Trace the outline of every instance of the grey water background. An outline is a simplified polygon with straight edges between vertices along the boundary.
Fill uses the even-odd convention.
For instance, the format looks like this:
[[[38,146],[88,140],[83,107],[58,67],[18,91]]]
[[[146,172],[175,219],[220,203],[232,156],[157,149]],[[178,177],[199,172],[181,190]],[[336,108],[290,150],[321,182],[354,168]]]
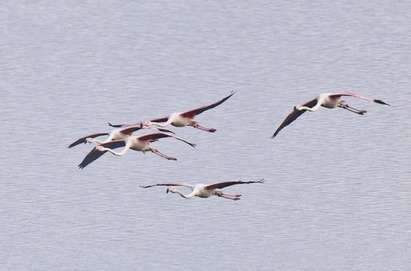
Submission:
[[[0,270],[411,270],[411,198],[410,139],[411,1],[178,1],[1,1],[0,92],[1,149],[0,156]],[[238,91],[231,99],[217,108],[197,116],[201,124],[218,129],[215,135],[189,128],[175,128],[177,134],[198,144],[196,150],[168,139],[154,144],[163,152],[178,157],[178,162],[164,160],[154,155],[131,152],[122,158],[106,155],[83,170],[76,167],[92,146],[86,145],[67,150],[68,144],[85,134],[107,130],[106,122],[133,122],[191,108],[219,100],[232,90]],[[392,103],[391,108],[347,98],[351,105],[369,110],[364,117],[346,111],[323,109],[316,113],[304,115],[273,140],[269,138],[292,107],[321,93],[341,90],[351,90]],[[249,179],[265,178],[267,183],[232,187],[226,190],[243,194],[242,200],[236,202],[217,198],[185,200],[160,188],[145,190],[137,187],[144,184],[179,181],[208,183],[236,178]]]

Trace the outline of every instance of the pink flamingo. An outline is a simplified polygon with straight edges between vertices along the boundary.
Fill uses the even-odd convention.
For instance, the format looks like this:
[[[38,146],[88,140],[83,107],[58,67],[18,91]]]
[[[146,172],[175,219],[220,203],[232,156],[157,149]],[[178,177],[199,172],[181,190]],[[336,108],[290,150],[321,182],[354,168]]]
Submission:
[[[216,196],[232,200],[239,200],[242,194],[227,194],[217,189],[221,189],[230,186],[240,184],[263,183],[264,181],[263,179],[256,181],[240,181],[242,180],[220,182],[212,184],[207,185],[203,184],[199,184],[193,185],[185,183],[165,183],[142,186],[139,186],[143,188],[148,188],[156,186],[168,186],[166,193],[175,193],[186,199],[192,198],[194,197],[207,198],[211,196]],[[184,194],[175,188],[179,186],[186,187],[192,190],[192,192],[188,194]]]
[[[128,150],[140,151],[144,153],[147,152],[151,152],[159,156],[168,160],[177,160],[176,158],[165,155],[155,148],[151,147],[151,143],[156,141],[162,138],[173,138],[183,142],[193,147],[196,145],[185,140],[175,136],[169,134],[159,133],[151,134],[140,136],[131,135],[124,139],[117,140],[106,142],[99,144],[91,150],[83,160],[78,166],[82,169],[103,155],[107,151],[117,156],[122,156],[127,153]],[[113,149],[119,148],[123,147],[123,150],[119,152],[115,152]]]
[[[182,127],[189,126],[205,131],[210,132],[214,132],[217,130],[213,128],[208,128],[201,126],[198,122],[194,120],[195,116],[196,116],[219,105],[223,103],[236,93],[232,92],[231,94],[221,100],[209,105],[203,106],[189,111],[173,113],[166,117],[159,118],[143,122],[143,128],[156,127],[164,127],[170,125],[177,127]],[[113,124],[109,123],[110,126],[115,127],[121,127],[126,124]]]
[[[71,148],[80,144],[85,143],[94,143],[101,144],[116,140],[126,139],[127,137],[131,136],[134,132],[144,128],[142,123],[141,122],[136,124],[130,125],[125,125],[118,128],[112,130],[110,133],[106,132],[91,134],[78,139],[74,142],[69,145],[68,148]],[[94,138],[100,137],[102,136],[108,136],[104,141],[100,141]],[[174,134],[175,133],[171,131],[166,129],[157,129],[161,131]]]
[[[306,111],[312,112],[316,111],[321,107],[329,108],[330,109],[338,107],[342,108],[354,113],[361,115],[365,114],[368,111],[364,110],[360,110],[350,106],[343,100],[342,101],[340,97],[347,96],[358,98],[365,100],[374,102],[379,104],[390,105],[381,100],[368,98],[351,92],[342,92],[340,93],[325,93],[321,94],[316,98],[305,103],[304,104],[295,106],[292,111],[280,125],[272,136],[273,138],[284,128],[290,124],[294,121]]]

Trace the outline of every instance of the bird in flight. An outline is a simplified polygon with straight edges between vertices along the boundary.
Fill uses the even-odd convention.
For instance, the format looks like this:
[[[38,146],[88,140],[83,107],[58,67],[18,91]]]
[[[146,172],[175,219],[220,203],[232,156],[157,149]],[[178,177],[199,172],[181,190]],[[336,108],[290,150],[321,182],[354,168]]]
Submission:
[[[332,109],[338,107],[360,115],[364,114],[368,111],[364,110],[357,109],[349,105],[343,100],[341,98],[345,96],[357,98],[373,102],[384,105],[390,105],[381,100],[374,99],[362,96],[352,92],[343,92],[339,93],[325,93],[321,94],[317,97],[301,105],[295,106],[292,111],[279,126],[272,136],[272,138],[276,137],[279,132],[294,121],[306,111],[313,112],[317,111],[321,107]]]
[[[146,134],[148,135],[138,136],[132,135],[127,137],[126,139],[115,140],[99,144],[92,149],[78,166],[82,169],[103,155],[104,153],[109,152],[117,156],[123,156],[129,150],[140,151],[144,153],[147,152],[151,152],[159,156],[168,160],[177,160],[177,158],[171,157],[164,154],[155,148],[151,146],[151,143],[156,141],[162,138],[173,138],[183,142],[193,147],[196,145],[185,140],[175,136],[169,134],[159,133]],[[122,151],[118,152],[114,151],[113,149],[119,148],[123,147]]]
[[[80,144],[85,143],[93,143],[102,144],[115,140],[120,140],[125,139],[130,136],[136,131],[137,131],[144,128],[142,122],[131,125],[126,125],[113,129],[109,134],[108,132],[96,133],[85,136],[77,140],[69,145],[68,148],[71,148]],[[158,129],[159,131],[174,134],[174,132],[166,129]],[[102,136],[108,136],[105,140],[101,141],[95,139]]]
[[[170,125],[177,127],[181,127],[190,126],[194,128],[209,132],[214,132],[217,130],[213,128],[207,128],[202,126],[196,121],[194,119],[196,116],[206,111],[216,107],[223,103],[236,93],[232,92],[231,94],[224,98],[214,103],[184,112],[179,112],[173,113],[166,117],[159,118],[143,122],[143,128],[156,127],[164,127]],[[110,126],[118,128],[119,127],[125,126],[128,124],[113,124],[109,123]]]
[[[231,194],[223,193],[220,189],[230,186],[235,185],[242,184],[263,183],[265,179],[261,179],[256,181],[243,181],[239,180],[220,182],[212,184],[198,184],[194,185],[186,183],[163,183],[143,186],[139,186],[143,188],[148,188],[158,186],[167,186],[166,193],[175,193],[186,199],[192,198],[194,197],[207,198],[211,196],[215,196],[220,197],[227,199],[234,200],[240,200],[241,194]],[[176,189],[176,187],[186,187],[192,190],[190,194],[184,194]]]

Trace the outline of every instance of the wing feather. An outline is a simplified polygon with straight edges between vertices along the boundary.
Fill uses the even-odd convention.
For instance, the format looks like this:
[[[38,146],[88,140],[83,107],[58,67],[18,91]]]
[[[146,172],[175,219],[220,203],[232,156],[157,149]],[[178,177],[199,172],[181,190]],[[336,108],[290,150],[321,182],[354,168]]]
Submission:
[[[85,168],[88,165],[99,158],[105,153],[108,151],[101,151],[94,147],[86,156],[83,160],[78,166],[81,169]],[[115,140],[117,141],[113,141],[101,144],[101,146],[103,146],[107,148],[113,149],[121,147],[124,147],[126,144],[127,143],[123,140]]]
[[[261,180],[255,181],[230,181],[217,183],[205,186],[205,188],[210,190],[217,189],[221,189],[230,186],[239,184],[243,184],[260,183],[264,183],[264,181],[262,178]]]
[[[139,130],[143,128],[142,123],[135,123],[137,124],[129,125],[125,126],[121,128],[120,132],[127,135],[131,135],[134,132]]]
[[[221,100],[209,105],[200,107],[189,111],[187,111],[181,114],[184,117],[193,117],[203,112],[213,108],[223,103],[236,93],[233,91],[231,94]]]
[[[152,122],[167,122],[169,118],[168,115],[167,117],[163,117],[155,119],[149,120]]]
[[[293,110],[285,119],[280,125],[272,136],[272,138],[276,137],[279,132],[284,128],[290,124],[294,121],[306,111],[301,110],[297,110],[295,106],[293,109]],[[318,102],[317,98],[303,104],[303,106],[310,107],[310,108],[314,107],[317,103]]]
[[[162,133],[152,133],[154,134],[150,134],[139,137],[138,139],[144,141],[148,141],[153,142],[161,138],[172,137],[174,136]]]
[[[97,134],[92,134],[81,138],[72,143],[67,147],[70,148],[71,148],[82,143],[86,143],[87,142],[86,139],[89,138],[94,138],[105,135],[109,135],[109,133],[95,133]]]

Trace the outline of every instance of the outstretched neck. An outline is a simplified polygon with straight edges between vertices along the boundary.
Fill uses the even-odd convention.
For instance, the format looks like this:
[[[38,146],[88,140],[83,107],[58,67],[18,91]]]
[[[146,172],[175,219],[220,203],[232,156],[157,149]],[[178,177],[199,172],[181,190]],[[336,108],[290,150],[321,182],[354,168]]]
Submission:
[[[176,193],[182,197],[186,199],[188,199],[194,197],[194,193],[193,192],[189,194],[186,194],[186,195],[177,190],[170,190],[170,192],[175,193]]]

